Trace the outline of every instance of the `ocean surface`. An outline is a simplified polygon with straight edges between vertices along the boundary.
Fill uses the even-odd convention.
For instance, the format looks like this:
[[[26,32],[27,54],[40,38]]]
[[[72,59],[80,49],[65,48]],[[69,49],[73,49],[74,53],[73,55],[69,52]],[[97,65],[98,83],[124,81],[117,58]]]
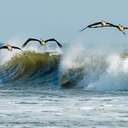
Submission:
[[[127,128],[128,126],[128,82],[128,52],[113,52],[108,53],[100,52],[91,52],[88,50],[81,47],[71,48],[65,52],[57,50],[52,52],[51,50],[42,52],[34,50],[26,51],[22,53],[20,52],[16,53],[5,51],[1,51],[0,78],[0,128],[118,128]]]

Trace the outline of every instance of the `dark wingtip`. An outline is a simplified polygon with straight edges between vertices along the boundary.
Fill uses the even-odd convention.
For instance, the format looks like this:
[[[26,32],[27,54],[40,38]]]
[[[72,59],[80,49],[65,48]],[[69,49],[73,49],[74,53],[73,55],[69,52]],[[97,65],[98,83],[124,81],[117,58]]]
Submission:
[[[23,49],[25,46],[25,44],[23,44],[22,47]]]
[[[81,32],[88,28],[89,27],[85,27],[85,28],[79,30],[79,32]]]
[[[79,32],[85,31],[84,30],[84,29],[80,29]]]
[[[58,45],[61,49],[63,47],[62,44],[58,43]]]
[[[55,39],[53,39],[61,49],[63,47],[62,44],[61,44]]]

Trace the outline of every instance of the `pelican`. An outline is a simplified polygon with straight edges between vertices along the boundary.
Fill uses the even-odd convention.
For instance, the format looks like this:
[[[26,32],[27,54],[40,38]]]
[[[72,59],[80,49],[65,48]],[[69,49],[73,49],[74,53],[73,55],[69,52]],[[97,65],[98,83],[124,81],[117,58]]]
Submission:
[[[126,29],[128,29],[128,27],[121,25],[111,25],[111,27],[115,27],[116,28],[120,31],[125,35],[127,34],[123,31]]]
[[[40,43],[41,45],[45,45],[47,42],[51,41],[55,41],[60,48],[63,46],[57,41],[57,40],[53,38],[46,40],[40,40],[33,38],[28,38],[30,39],[25,40],[27,41],[21,46],[24,47],[28,44],[28,42],[32,41],[36,41]]]
[[[91,24],[80,30],[81,31],[83,31],[87,28],[92,28],[105,27],[111,27],[113,24],[110,23],[102,20],[102,21]],[[102,26],[97,26],[97,25],[101,25]]]
[[[17,49],[23,51],[21,48],[14,46],[7,44],[9,45],[3,46],[1,46],[0,49],[8,49],[10,51],[14,50],[12,49]]]

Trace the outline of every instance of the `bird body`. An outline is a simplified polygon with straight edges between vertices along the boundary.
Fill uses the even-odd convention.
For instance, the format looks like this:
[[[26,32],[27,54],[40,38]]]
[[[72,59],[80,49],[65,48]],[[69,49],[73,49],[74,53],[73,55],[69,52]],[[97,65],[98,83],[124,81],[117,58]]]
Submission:
[[[107,22],[103,21],[101,21],[101,24],[103,27],[107,25]]]
[[[12,51],[14,49],[12,48],[17,49],[23,51],[21,48],[14,46],[7,44],[9,45],[3,46],[1,46],[0,49],[9,49],[7,50]]]
[[[62,46],[57,40],[53,38],[46,40],[39,40],[34,38],[31,38],[27,39],[25,43],[21,46],[24,47],[31,41],[36,41],[40,43],[41,45],[45,45],[47,42],[52,41],[56,42],[59,47],[61,48]]]
[[[12,47],[13,46],[9,45],[7,47],[9,51],[12,51]]]
[[[86,27],[80,30],[83,31],[87,28],[94,28],[107,27],[115,27],[116,28],[124,34],[127,34],[123,31],[126,29],[128,29],[128,27],[126,27],[122,25],[115,25],[111,23],[104,21],[100,21],[102,22],[97,22],[89,25]]]
[[[119,25],[118,28],[120,31],[125,31],[123,30],[128,29],[128,27],[122,26],[124,25]]]
[[[121,31],[125,30],[123,29],[125,28],[121,25],[119,25],[118,29]]]
[[[126,33],[123,31],[126,29],[128,29],[128,27],[126,27],[122,25],[113,25],[112,23],[111,27],[115,27],[116,28],[120,31],[125,35]]]
[[[44,40],[41,40],[41,45],[45,45],[46,44]]]
[[[102,21],[91,24],[80,30],[83,31],[87,28],[93,28],[106,27],[110,27],[112,24],[108,22],[102,20]],[[99,25],[99,26],[98,27],[98,25]]]

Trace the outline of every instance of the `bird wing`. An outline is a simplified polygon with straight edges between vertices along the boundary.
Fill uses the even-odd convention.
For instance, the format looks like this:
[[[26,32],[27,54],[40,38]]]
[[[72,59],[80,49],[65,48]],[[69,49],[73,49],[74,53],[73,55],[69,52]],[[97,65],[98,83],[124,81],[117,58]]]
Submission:
[[[97,22],[89,25],[87,26],[90,27],[97,25],[102,23],[101,22]]]
[[[110,27],[114,27],[118,28],[118,26],[110,23],[104,26],[95,26],[90,28],[97,28]]]
[[[115,25],[111,23],[107,22],[105,23],[108,24],[104,26],[105,27],[118,27],[118,25]],[[94,28],[103,27],[103,26],[95,26],[93,27],[90,28]]]
[[[90,28],[96,25],[101,24],[101,22],[97,22],[92,24],[91,24],[80,30],[80,31],[84,31],[86,28],[90,27]]]
[[[128,29],[128,27],[124,27],[124,29]]]
[[[55,41],[60,48],[62,47],[62,43],[61,45],[56,39],[52,38],[51,39],[45,40],[45,44],[46,43],[50,41]]]
[[[20,48],[15,46],[12,46],[12,48],[22,50],[20,51],[24,51]]]
[[[113,25],[115,24],[109,23],[107,22],[106,28],[107,27],[117,27],[118,29],[118,25]]]
[[[6,46],[1,46],[0,49],[8,49],[8,47]]]
[[[26,46],[28,42],[33,41],[39,41],[37,42],[41,43],[41,41],[37,39],[33,38],[28,38],[30,39],[25,40],[27,41],[21,46],[24,47]]]

